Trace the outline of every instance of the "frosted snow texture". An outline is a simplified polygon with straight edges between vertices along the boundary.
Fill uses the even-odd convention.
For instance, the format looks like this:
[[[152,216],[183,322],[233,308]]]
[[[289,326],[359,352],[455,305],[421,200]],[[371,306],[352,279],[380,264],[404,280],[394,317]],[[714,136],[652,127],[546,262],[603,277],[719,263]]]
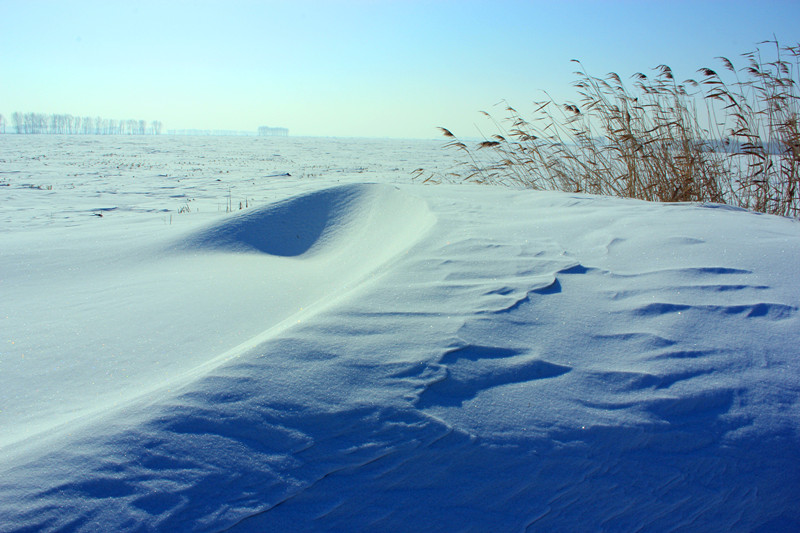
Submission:
[[[426,186],[410,183],[411,170],[451,164],[436,142],[234,138],[98,139],[1,137],[0,194],[5,195],[0,220],[0,530],[381,531],[673,531],[790,531],[800,529],[800,408],[800,317],[800,228],[796,221],[710,206],[648,203],[583,195],[454,185]]]

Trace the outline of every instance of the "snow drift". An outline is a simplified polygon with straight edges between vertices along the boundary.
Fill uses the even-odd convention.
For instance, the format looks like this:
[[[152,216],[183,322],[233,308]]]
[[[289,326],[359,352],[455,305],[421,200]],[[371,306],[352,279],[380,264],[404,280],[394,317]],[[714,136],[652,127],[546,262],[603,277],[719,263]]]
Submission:
[[[191,215],[182,225],[152,225],[142,210],[28,229],[11,223],[0,239],[5,349],[0,360],[0,530],[461,531],[691,530],[788,531],[800,528],[800,408],[800,316],[800,237],[796,221],[710,205],[656,204],[583,195],[457,186],[428,187],[402,183],[404,175],[373,171],[382,184],[367,184],[360,172],[335,174],[342,183],[294,178],[251,185],[283,196],[237,214]],[[263,140],[245,140],[227,150],[263,149]],[[312,150],[300,140],[285,140],[281,150]],[[12,189],[18,199],[45,191]],[[227,179],[251,183],[248,171]],[[83,202],[80,189],[63,201]],[[419,146],[408,159],[429,157]],[[4,165],[25,168],[22,157]],[[387,140],[379,159],[392,154]]]

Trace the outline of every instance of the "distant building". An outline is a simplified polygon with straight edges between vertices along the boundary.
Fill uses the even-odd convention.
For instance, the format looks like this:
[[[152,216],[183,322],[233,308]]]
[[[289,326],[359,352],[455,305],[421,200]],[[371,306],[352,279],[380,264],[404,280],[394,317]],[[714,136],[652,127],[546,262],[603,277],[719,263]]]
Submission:
[[[272,127],[262,126],[258,128],[258,136],[288,136],[289,128],[276,127]]]

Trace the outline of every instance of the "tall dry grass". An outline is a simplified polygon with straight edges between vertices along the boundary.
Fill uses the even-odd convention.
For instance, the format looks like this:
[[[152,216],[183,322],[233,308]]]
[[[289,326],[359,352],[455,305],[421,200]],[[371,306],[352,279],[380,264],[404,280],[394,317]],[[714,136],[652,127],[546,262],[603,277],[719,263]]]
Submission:
[[[800,109],[800,46],[781,47],[777,40],[764,42],[775,57],[765,61],[760,49],[743,55],[748,65],[738,70],[727,58],[719,57],[722,74],[707,67],[697,71],[702,77],[677,83],[669,66],[659,65],[651,76],[636,72],[629,87],[615,72],[603,78],[588,75],[580,62],[576,83],[578,102],[558,104],[549,96],[535,104],[529,118],[505,103],[505,119],[497,121],[487,112],[498,132],[471,148],[446,128],[440,128],[449,141],[445,146],[465,152],[464,162],[454,178],[478,183],[519,185],[530,188],[582,192],[668,202],[684,201],[725,203],[760,212],[796,217],[800,215],[800,131],[797,126]]]

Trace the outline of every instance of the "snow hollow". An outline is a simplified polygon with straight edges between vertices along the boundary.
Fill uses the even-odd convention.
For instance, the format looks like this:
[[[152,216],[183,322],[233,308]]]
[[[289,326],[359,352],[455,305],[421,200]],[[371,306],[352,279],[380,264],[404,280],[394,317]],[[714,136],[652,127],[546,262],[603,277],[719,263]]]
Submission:
[[[421,185],[410,178],[417,167],[446,174],[454,158],[437,141],[244,137],[109,137],[0,135],[0,531],[799,531],[800,519],[800,227],[797,221],[715,205],[660,204],[585,195],[462,185]]]

